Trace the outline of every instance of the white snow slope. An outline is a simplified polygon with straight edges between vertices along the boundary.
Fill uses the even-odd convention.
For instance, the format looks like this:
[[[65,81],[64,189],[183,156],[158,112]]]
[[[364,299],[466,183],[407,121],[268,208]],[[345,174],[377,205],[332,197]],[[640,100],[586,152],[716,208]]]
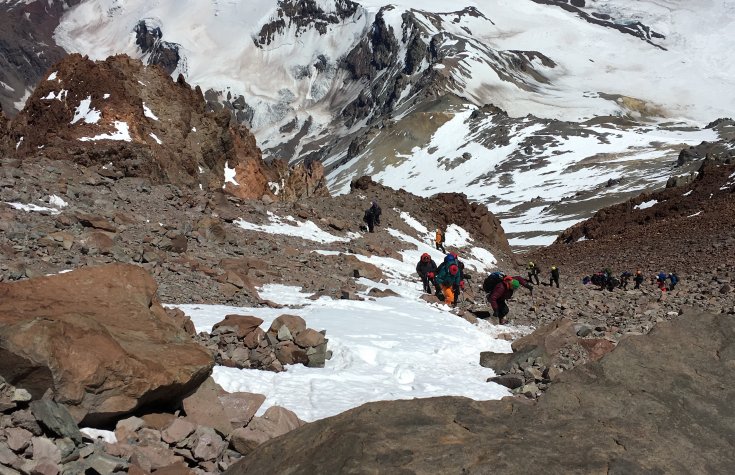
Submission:
[[[667,117],[707,122],[735,111],[735,95],[730,93],[735,83],[735,60],[729,41],[735,22],[734,0],[710,0],[698,2],[679,0],[587,0],[587,6],[625,22],[639,21],[667,37],[657,41],[665,50],[615,30],[588,23],[576,15],[556,7],[537,4],[529,0],[459,0],[411,2],[357,1],[364,7],[348,22],[330,26],[325,36],[313,30],[298,31],[294,25],[261,50],[254,45],[253,36],[275,15],[276,0],[233,0],[225,2],[118,0],[88,0],[68,10],[56,32],[56,41],[68,51],[84,53],[97,60],[119,52],[142,56],[135,44],[133,28],[142,19],[160,27],[166,41],[181,44],[185,61],[180,70],[190,82],[209,88],[228,90],[275,104],[282,102],[283,94],[291,96],[290,109],[319,109],[319,102],[333,99],[327,92],[314,97],[315,76],[298,77],[295,69],[312,65],[320,53],[334,60],[341,57],[361,39],[380,7],[391,4],[398,8],[386,14],[386,20],[400,33],[402,11],[408,9],[430,13],[455,12],[470,6],[480,10],[488,19],[464,15],[458,23],[444,22],[442,28],[499,51],[522,50],[542,52],[559,66],[545,70],[549,83],[536,90],[523,90],[499,77],[486,66],[480,51],[469,50],[463,66],[467,69],[460,93],[480,104],[492,103],[519,117],[531,114],[541,117],[576,120],[619,112],[621,106],[600,97],[598,93],[617,94],[638,98],[663,108]],[[339,90],[343,77],[335,76],[318,89]],[[316,3],[327,12],[335,10],[334,1],[320,0]]]

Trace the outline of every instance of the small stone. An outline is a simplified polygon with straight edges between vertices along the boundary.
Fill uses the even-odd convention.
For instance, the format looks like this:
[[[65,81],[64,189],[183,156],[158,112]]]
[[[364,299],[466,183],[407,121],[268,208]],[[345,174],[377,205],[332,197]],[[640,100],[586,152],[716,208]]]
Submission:
[[[143,419],[136,417],[128,417],[130,418],[123,419],[117,422],[115,429],[115,435],[118,441],[123,442],[130,440],[136,440],[137,438],[135,433],[146,425]]]
[[[90,467],[100,474],[110,474],[125,469],[128,465],[125,460],[105,454],[99,453],[94,453],[86,460]]]
[[[61,452],[59,449],[51,440],[44,437],[33,437],[32,442],[33,460],[40,460],[45,459],[57,464],[61,462]]]
[[[279,329],[277,335],[277,337],[279,341],[292,341],[293,337],[290,331],[286,325],[279,327]]]
[[[62,437],[68,437],[73,440],[76,444],[81,444],[82,440],[82,435],[77,425],[71,415],[65,407],[48,400],[38,400],[30,403],[30,408],[36,419],[52,432]]]
[[[7,439],[6,442],[9,448],[15,452],[20,452],[26,449],[30,445],[33,434],[25,429],[16,427],[12,427],[5,430]]]
[[[184,419],[178,418],[162,431],[161,435],[163,441],[171,445],[175,444],[183,440],[196,430],[196,425]]]
[[[527,397],[532,398],[536,397],[537,393],[539,392],[539,388],[538,387],[535,383],[530,383],[532,384],[527,384],[521,387],[520,389],[520,393],[521,393]]]
[[[11,400],[16,403],[21,402],[26,402],[31,401],[32,397],[30,393],[26,390],[22,388],[16,388],[13,393]]]

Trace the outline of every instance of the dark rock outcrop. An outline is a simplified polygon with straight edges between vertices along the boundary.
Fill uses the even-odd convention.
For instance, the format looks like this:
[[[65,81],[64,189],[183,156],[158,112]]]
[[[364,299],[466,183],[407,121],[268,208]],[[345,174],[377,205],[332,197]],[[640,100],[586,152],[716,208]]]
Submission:
[[[529,473],[543,466],[545,471],[556,473],[630,473],[637,472],[680,473],[701,471],[728,472],[731,462],[731,441],[735,428],[735,410],[729,401],[735,390],[734,368],[735,358],[735,320],[732,316],[699,314],[660,324],[647,336],[627,338],[611,353],[599,361],[562,374],[559,379],[535,405],[515,398],[486,402],[450,397],[418,400],[370,403],[342,414],[307,425],[259,447],[225,473],[240,474],[273,472],[306,473],[439,473]]]
[[[136,43],[143,54],[147,55],[147,65],[159,65],[170,75],[175,71],[181,58],[179,51],[180,45],[162,40],[163,34],[160,27],[148,25],[145,20],[141,20],[134,29],[136,36]]]
[[[174,408],[186,394],[198,386],[209,374],[213,365],[212,357],[176,325],[157,301],[155,281],[139,266],[115,264],[107,266],[80,269],[70,273],[32,279],[14,283],[0,283],[0,375],[13,386],[28,390],[35,400],[48,392],[56,402],[65,405],[76,419],[87,425],[103,424],[128,413],[155,405]]]

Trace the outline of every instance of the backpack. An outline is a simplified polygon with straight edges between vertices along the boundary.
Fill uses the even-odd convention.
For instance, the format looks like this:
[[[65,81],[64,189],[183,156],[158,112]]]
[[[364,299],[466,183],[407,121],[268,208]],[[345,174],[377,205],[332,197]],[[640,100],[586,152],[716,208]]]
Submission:
[[[671,275],[670,273],[670,278],[671,284],[675,284],[678,283],[679,279],[677,275],[673,273]]]
[[[497,272],[490,273],[485,279],[482,286],[483,290],[487,293],[491,293],[497,284],[503,282],[504,278],[506,277],[505,274],[499,271],[495,271]]]

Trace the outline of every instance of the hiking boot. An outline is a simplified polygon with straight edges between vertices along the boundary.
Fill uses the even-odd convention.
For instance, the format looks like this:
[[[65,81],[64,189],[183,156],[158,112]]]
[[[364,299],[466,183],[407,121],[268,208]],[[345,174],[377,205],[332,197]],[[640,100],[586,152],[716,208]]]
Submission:
[[[504,325],[506,323],[506,319],[502,317],[500,317],[499,320],[499,325]]]

